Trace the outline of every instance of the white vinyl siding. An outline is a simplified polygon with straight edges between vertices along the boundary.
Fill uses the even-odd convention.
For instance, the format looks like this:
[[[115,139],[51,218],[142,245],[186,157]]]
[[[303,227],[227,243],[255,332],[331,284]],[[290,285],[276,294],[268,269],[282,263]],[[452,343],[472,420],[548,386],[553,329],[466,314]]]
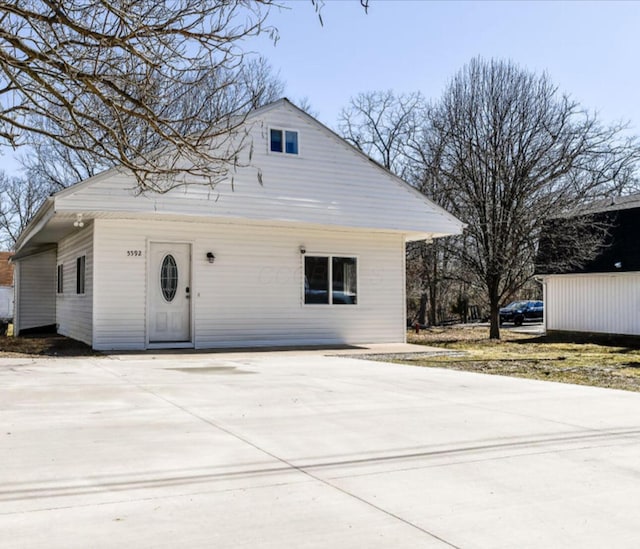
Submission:
[[[233,180],[219,182],[214,189],[201,185],[181,187],[162,195],[150,193],[139,195],[135,193],[136,180],[124,172],[113,170],[55,195],[56,212],[103,212],[200,216],[210,218],[240,219],[321,226],[363,228],[387,232],[448,234],[460,232],[461,224],[418,193],[293,107],[283,104],[282,108],[273,108],[249,118],[250,132],[243,162],[249,162],[248,151],[252,148],[251,167],[239,167],[233,174]],[[296,128],[305,155],[268,153],[269,128]]]
[[[0,286],[0,319],[11,319],[13,316],[14,288],[9,286]]]
[[[365,231],[338,231],[215,223],[96,220],[95,272],[94,347],[98,349],[143,349],[146,344],[146,275],[148,243],[154,241],[192,242],[192,312],[194,316],[194,343],[197,348],[249,346],[393,342],[404,341],[403,261],[404,242],[400,235],[379,233],[374,236]],[[300,246],[328,255],[358,258],[358,307],[304,307],[303,263]],[[144,250],[143,257],[127,256],[127,250]],[[213,252],[216,257],[214,264],[206,259],[207,252]]]
[[[93,293],[92,275],[93,271],[93,242],[94,224],[89,222],[83,228],[75,229],[71,234],[60,241],[58,245],[58,254],[57,263],[63,265],[63,273],[64,293],[56,295],[56,318],[58,333],[92,345]],[[77,293],[77,276],[78,258],[85,257],[84,264],[84,293]]]
[[[95,232],[94,263],[94,348],[101,350],[117,349],[122,350],[146,348],[146,280],[147,242],[145,230],[147,223],[128,221],[96,220],[94,228]]]
[[[16,292],[18,310],[16,331],[56,324],[56,250],[51,250],[18,260]]]
[[[545,317],[546,329],[550,331],[568,331],[626,335],[640,335],[640,273],[622,273],[620,274],[583,275],[560,275],[545,277]]]

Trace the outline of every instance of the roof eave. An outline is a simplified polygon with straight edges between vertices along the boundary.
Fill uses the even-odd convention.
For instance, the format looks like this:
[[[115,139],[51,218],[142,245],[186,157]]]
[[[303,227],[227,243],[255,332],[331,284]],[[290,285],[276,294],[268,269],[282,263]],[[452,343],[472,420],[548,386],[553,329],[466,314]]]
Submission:
[[[14,249],[17,254],[34,236],[42,230],[55,213],[55,199],[52,197],[48,197],[21,233],[14,246]]]

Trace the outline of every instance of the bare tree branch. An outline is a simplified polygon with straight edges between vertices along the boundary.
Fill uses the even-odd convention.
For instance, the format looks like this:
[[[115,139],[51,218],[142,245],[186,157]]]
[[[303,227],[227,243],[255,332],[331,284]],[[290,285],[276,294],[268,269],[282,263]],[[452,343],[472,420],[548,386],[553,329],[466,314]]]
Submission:
[[[397,96],[391,90],[383,92],[373,92],[361,93],[351,99],[349,106],[343,109],[339,116],[338,129],[345,139],[387,168],[403,178],[407,175],[412,148],[415,144],[419,120],[424,119],[426,104],[421,94],[415,93]]]
[[[239,89],[247,64],[241,47],[244,39],[263,33],[276,37],[276,31],[264,25],[272,0],[232,0],[214,3],[203,0],[142,0],[85,2],[81,0],[0,0],[0,139],[15,146],[33,141],[32,135],[47,137],[79,153],[89,153],[102,159],[102,165],[119,165],[134,172],[141,189],[165,190],[189,177],[213,185],[228,174],[244,144],[240,128],[245,112],[255,104],[256,90]],[[199,94],[190,93],[192,87],[198,87]]]
[[[10,248],[21,231],[35,213],[42,202],[49,194],[88,178],[114,165],[116,161],[86,149],[68,147],[48,135],[51,127],[56,128],[56,123],[49,118],[33,115],[29,119],[29,125],[43,130],[31,137],[31,145],[19,159],[25,176],[18,178],[10,178],[0,172],[0,241]],[[245,62],[234,84],[220,91],[214,103],[208,103],[203,110],[201,96],[208,94],[210,83],[207,79],[187,88],[184,94],[176,98],[172,108],[184,116],[190,116],[190,109],[201,108],[202,112],[197,115],[211,119],[217,119],[225,113],[242,108],[249,110],[271,102],[282,96],[284,91],[284,84],[265,59],[260,57]],[[133,128],[126,128],[132,140],[137,130]],[[139,133],[136,138],[142,140],[150,139],[145,133]]]

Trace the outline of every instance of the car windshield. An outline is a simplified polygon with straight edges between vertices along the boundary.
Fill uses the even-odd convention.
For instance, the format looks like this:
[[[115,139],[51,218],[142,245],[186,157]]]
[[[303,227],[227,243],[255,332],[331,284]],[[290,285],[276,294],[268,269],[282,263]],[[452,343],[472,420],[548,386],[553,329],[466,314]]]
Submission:
[[[527,306],[527,301],[521,301],[517,302],[513,302],[506,307],[505,308],[510,310],[523,308]]]

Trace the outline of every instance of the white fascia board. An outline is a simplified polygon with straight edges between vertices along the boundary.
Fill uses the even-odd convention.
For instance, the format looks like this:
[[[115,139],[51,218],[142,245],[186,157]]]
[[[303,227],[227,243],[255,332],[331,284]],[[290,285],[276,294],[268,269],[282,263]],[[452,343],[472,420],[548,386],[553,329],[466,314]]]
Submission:
[[[14,247],[17,254],[29,241],[35,235],[40,232],[55,214],[55,199],[52,197],[48,197],[34,217],[23,230],[18,238]]]
[[[120,167],[113,167],[106,170],[59,191],[58,191],[51,196],[55,199],[64,199],[64,197],[74,194],[93,184],[113,176],[117,171],[126,171]]]

